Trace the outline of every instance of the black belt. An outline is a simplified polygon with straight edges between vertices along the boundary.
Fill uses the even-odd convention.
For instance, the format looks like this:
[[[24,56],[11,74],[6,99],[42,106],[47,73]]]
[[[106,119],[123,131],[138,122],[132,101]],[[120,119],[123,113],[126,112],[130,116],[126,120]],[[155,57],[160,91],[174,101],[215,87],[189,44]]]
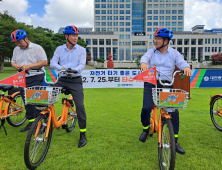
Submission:
[[[167,80],[161,80],[162,83],[166,83],[171,84],[171,82]],[[159,83],[161,82],[159,81],[158,81]]]
[[[72,77],[64,76],[60,78],[69,79],[74,79],[81,78],[81,76]]]

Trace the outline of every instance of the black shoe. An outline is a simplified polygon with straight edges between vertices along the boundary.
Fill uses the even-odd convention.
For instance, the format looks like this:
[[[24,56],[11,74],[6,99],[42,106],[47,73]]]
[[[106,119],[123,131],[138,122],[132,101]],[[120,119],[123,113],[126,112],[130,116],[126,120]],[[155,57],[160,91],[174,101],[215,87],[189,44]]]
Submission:
[[[145,142],[147,138],[148,139],[147,135],[148,137],[148,132],[147,131],[143,131],[139,138],[139,139],[141,142]]]
[[[176,152],[180,154],[185,154],[185,152],[181,146],[177,143],[175,144],[176,148]]]
[[[80,148],[86,145],[87,141],[86,137],[85,136],[85,132],[80,132],[80,138],[78,148]]]
[[[24,132],[29,130],[32,124],[32,122],[29,122],[27,126],[24,128],[20,130],[20,132]]]

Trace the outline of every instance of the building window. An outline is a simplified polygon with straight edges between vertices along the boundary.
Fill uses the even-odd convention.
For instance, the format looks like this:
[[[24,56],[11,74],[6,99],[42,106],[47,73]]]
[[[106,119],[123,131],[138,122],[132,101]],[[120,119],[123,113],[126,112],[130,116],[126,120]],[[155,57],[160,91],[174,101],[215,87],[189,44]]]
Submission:
[[[147,0],[147,2],[152,2],[152,0]]]
[[[166,10],[166,14],[170,14],[171,13],[170,10]]]
[[[106,20],[106,16],[102,16],[102,20]]]
[[[111,51],[111,48],[106,48],[106,58],[108,62],[109,58],[110,57],[108,57]],[[111,43],[111,40],[110,41]],[[110,45],[111,45],[111,44],[110,43]]]
[[[126,35],[126,39],[130,39],[130,35]]]
[[[205,44],[207,44],[207,39],[205,39]]]
[[[96,47],[94,47],[93,50],[93,59],[95,62],[98,57],[98,52]]]
[[[124,28],[120,28],[120,32],[124,32]]]
[[[215,52],[217,52],[217,47],[215,47]]]
[[[205,47],[205,52],[207,52],[207,47]]]
[[[164,26],[164,22],[159,22],[159,26]]]
[[[109,39],[106,40],[106,45],[111,45],[111,40]]]
[[[170,16],[166,16],[166,20],[170,20]]]
[[[124,60],[124,48],[120,48],[119,51],[119,60]]]
[[[183,31],[183,29],[182,28],[178,28],[178,31]]]
[[[101,0],[101,2],[106,2],[106,0]]]
[[[160,16],[159,18],[160,20],[164,20],[164,16]]]
[[[126,14],[130,14],[130,10],[126,10]]]
[[[210,44],[210,39],[208,39],[208,44]]]
[[[108,20],[112,20],[112,16],[108,16],[108,18],[107,16]]]
[[[100,22],[96,22],[95,24],[96,26],[100,26]]]
[[[126,2],[130,2],[130,0],[126,0]]]
[[[119,39],[124,39],[124,35],[119,35]]]
[[[118,4],[114,4],[114,8],[118,8]]]
[[[178,14],[183,14],[183,10],[178,10]]]
[[[106,29],[107,28],[102,28],[101,32],[102,31],[104,31],[105,33]]]
[[[100,31],[100,28],[96,28],[95,31]]]
[[[214,39],[212,39],[212,44],[214,44]]]
[[[154,16],[153,19],[154,20],[158,20],[158,16]]]
[[[176,16],[172,16],[172,20],[176,20],[177,17]]]
[[[100,0],[95,0],[95,2],[100,2]]]
[[[108,14],[112,14],[112,10],[108,10],[107,12]]]
[[[114,20],[118,20],[118,16],[114,16]]]
[[[126,32],[130,32],[130,28],[126,28]]]
[[[208,52],[210,52],[210,47],[208,47]]]
[[[160,8],[164,8],[164,4],[160,4]],[[157,6],[157,8],[158,8],[158,7]]]
[[[154,10],[154,14],[158,14],[158,10]],[[151,13],[152,15],[152,10]]]
[[[147,32],[152,32],[152,30],[153,29],[149,28],[148,27]]]
[[[120,26],[124,26],[124,22],[120,22]]]
[[[112,26],[112,22],[107,22],[108,26]]]
[[[219,51],[217,52],[221,52],[221,47],[219,47]]]
[[[104,59],[104,48],[99,48],[100,52],[99,53],[101,59]]]
[[[172,26],[176,26],[176,22],[172,22]]]
[[[114,28],[114,32],[118,32],[118,28]]]
[[[114,24],[113,22],[114,26],[118,26],[118,22],[114,22]]]
[[[172,4],[172,8],[177,8],[177,4]]]
[[[148,10],[147,13],[148,14],[152,14],[152,10]]]
[[[158,8],[158,4],[154,4],[154,8]]]
[[[217,44],[217,38],[215,38],[215,44]]]
[[[172,14],[177,14],[177,11],[176,10],[172,10]]]
[[[118,14],[118,10],[114,10],[114,14]]]
[[[183,26],[183,23],[182,22],[178,22],[178,26]]]
[[[114,47],[116,48],[113,48],[113,60],[118,60],[118,48]],[[117,45],[118,45],[118,44],[117,43]]]
[[[96,14],[100,14],[100,10],[96,10],[95,13]]]
[[[126,20],[130,20],[130,16],[126,16]]]
[[[166,22],[166,26],[170,26],[170,22]]]
[[[97,16],[96,15],[95,20],[100,20],[100,18],[101,17]]]
[[[219,44],[221,44],[221,38],[219,38]]]
[[[95,8],[100,8],[100,4],[95,4]]]
[[[130,22],[126,22],[126,26],[130,26]]]
[[[212,47],[212,52],[214,52],[214,47]]]
[[[124,20],[124,16],[120,16],[120,20]]]
[[[152,20],[152,16],[148,16],[147,19],[148,20]]]
[[[148,4],[147,8],[152,8],[152,4]]]
[[[148,26],[152,26],[152,22],[148,22],[147,25]]]
[[[183,8],[183,4],[178,4],[178,8]]]
[[[106,22],[102,22],[102,26],[106,26]]]
[[[130,4],[126,4],[126,8],[130,8]]]
[[[124,0],[120,0],[120,2],[124,2]]]
[[[158,22],[154,22],[153,24],[154,26],[158,26]]]
[[[120,4],[120,8],[124,8],[124,4]]]
[[[120,14],[124,14],[124,10],[120,10]]]
[[[91,40],[90,39],[86,39],[86,41],[87,45],[91,45]]]
[[[183,16],[178,16],[178,20],[183,20]]]
[[[160,10],[160,14],[164,14],[164,10]]]
[[[106,4],[102,4],[101,7],[102,8],[106,8]]]
[[[166,4],[166,8],[171,8],[171,5],[170,4]]]
[[[112,4],[108,4],[107,8],[112,8]]]

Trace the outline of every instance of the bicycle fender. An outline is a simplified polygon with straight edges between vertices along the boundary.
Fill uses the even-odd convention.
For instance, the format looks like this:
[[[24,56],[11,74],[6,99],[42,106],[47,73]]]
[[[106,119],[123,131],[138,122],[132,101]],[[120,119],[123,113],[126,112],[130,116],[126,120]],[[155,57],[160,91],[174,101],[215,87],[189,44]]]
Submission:
[[[16,95],[20,93],[21,92],[16,92],[12,94],[11,97],[14,98],[15,96]]]
[[[216,97],[221,96],[222,98],[222,94],[216,94],[218,95],[211,96],[211,100],[209,105],[211,105],[212,102]]]

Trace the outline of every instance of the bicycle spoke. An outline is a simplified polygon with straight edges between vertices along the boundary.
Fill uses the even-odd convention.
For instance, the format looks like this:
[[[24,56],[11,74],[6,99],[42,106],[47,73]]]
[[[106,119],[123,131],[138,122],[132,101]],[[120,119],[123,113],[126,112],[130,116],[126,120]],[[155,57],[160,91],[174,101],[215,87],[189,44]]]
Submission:
[[[211,118],[213,123],[217,129],[222,131],[222,98],[221,96],[216,98],[212,101],[211,108],[211,112],[210,110]]]

